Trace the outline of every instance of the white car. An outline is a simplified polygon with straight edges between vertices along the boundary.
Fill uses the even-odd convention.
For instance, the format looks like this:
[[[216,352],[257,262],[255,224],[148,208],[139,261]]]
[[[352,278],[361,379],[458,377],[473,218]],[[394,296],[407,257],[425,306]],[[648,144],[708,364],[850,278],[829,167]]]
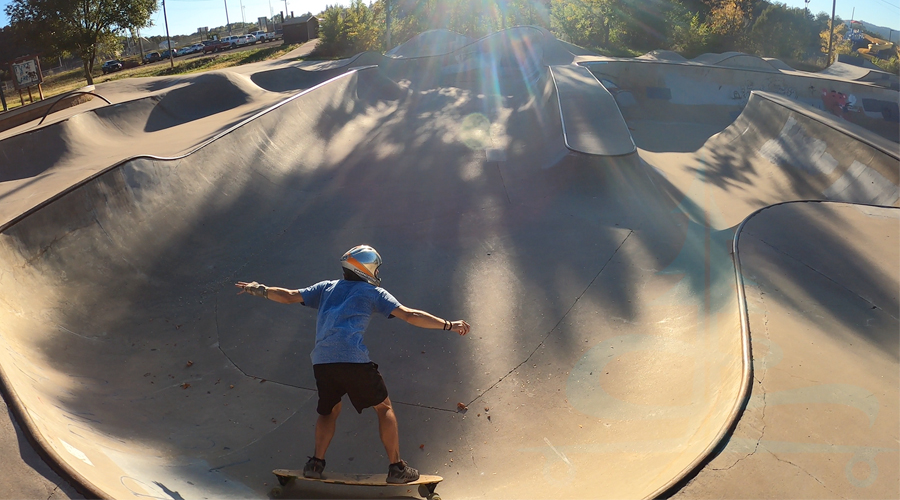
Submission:
[[[175,56],[178,57],[189,54],[190,52],[190,46],[180,48],[175,51]]]
[[[230,45],[231,48],[246,45],[247,41],[244,35],[234,35],[232,36],[224,37],[221,41]]]
[[[256,31],[251,33],[255,37],[258,42],[266,42],[270,41],[274,39],[274,33],[269,33],[265,31]]]
[[[204,44],[200,43],[189,46],[191,47],[190,48],[190,53],[193,53],[202,52],[204,48]]]

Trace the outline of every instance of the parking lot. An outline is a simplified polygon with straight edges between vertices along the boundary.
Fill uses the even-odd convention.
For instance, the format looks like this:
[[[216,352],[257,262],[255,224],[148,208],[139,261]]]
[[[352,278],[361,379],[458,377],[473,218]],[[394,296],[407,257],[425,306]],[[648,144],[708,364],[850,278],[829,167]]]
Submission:
[[[237,53],[252,49],[266,47],[278,47],[283,45],[283,39],[280,38],[270,42],[260,42],[253,44],[248,44],[224,51],[226,53]],[[176,61],[192,60],[201,57],[211,57],[224,52],[220,51],[221,52],[204,54],[200,52],[172,58]],[[169,64],[169,58],[166,58],[159,61],[142,65],[142,67],[152,67],[156,65]],[[162,52],[161,50],[157,52]]]

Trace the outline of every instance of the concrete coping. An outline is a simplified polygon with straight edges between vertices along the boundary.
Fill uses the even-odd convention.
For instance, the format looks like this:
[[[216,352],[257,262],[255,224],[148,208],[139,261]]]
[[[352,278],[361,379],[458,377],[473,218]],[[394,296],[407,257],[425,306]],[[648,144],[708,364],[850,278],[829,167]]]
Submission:
[[[707,63],[700,61],[687,60],[683,61],[658,59],[624,58],[618,58],[603,56],[576,56],[575,65],[586,66],[605,64],[614,62],[621,63],[651,64],[674,65],[709,68],[716,68],[735,71],[750,72],[769,74],[791,75],[803,77],[837,81],[876,88],[889,90],[889,88],[874,82],[855,80],[849,80],[825,73],[813,73],[795,69],[791,70],[777,69],[773,66],[770,70],[758,67],[746,67],[730,66]]]

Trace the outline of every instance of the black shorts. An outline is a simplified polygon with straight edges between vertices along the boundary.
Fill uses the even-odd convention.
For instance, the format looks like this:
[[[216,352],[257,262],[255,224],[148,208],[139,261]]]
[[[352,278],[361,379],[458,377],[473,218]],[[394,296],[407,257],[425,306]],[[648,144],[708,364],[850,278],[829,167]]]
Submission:
[[[313,365],[318,394],[317,412],[321,415],[329,415],[335,405],[339,403],[345,394],[349,395],[350,400],[356,410],[361,414],[363,409],[378,405],[388,397],[388,391],[376,363],[333,363]]]

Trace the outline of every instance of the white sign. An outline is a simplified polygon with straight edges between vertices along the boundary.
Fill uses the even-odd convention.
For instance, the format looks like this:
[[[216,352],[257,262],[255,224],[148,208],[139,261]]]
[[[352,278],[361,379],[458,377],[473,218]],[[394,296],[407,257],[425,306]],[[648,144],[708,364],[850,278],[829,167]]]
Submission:
[[[21,62],[12,64],[13,69],[18,88],[23,88],[39,84],[41,82],[36,59],[31,59]]]

